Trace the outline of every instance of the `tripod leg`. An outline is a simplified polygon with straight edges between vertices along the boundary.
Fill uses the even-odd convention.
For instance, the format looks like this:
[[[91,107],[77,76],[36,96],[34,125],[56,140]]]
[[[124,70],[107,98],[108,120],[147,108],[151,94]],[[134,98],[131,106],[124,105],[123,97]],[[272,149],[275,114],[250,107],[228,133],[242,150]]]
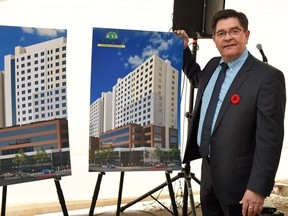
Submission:
[[[174,216],[178,216],[178,212],[176,203],[175,199],[174,190],[173,192],[172,182],[168,171],[166,171],[165,174],[166,174],[167,184],[169,191],[170,197],[172,204],[172,205]]]
[[[185,179],[184,183],[184,187],[183,202],[183,206],[182,215],[184,216],[188,215],[188,191],[186,181]]]
[[[97,181],[94,192],[91,205],[90,207],[89,216],[93,216],[95,207],[96,206],[96,202],[98,197],[99,192],[102,178],[105,173],[104,172],[100,172],[98,175]]]
[[[195,206],[193,194],[191,182],[191,178],[185,178],[185,184],[187,188],[187,192],[189,196],[190,200],[190,203],[192,211],[192,215],[195,216],[196,216],[196,208]]]
[[[120,208],[121,213],[122,212],[126,209],[142,200],[148,197],[149,196],[150,196],[157,191],[165,187],[166,185],[167,187],[167,181],[163,183],[146,193],[133,201],[129,203],[128,203]],[[180,176],[178,175],[174,177],[171,180],[172,182],[180,178]]]
[[[190,199],[190,203],[192,211],[192,215],[195,216],[196,216],[196,209],[194,201],[193,192],[191,183],[191,179],[195,180],[200,186],[200,180],[197,179],[194,174],[190,172],[190,164],[188,163],[187,162],[183,170],[184,172],[181,173],[185,180],[184,185],[183,205],[183,216],[184,216],[188,215],[188,195]]]

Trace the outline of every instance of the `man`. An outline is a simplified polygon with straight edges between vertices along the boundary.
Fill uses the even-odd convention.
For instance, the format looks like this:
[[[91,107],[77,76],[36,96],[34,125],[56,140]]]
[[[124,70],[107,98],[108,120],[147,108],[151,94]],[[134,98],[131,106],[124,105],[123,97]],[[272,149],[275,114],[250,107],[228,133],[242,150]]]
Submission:
[[[184,47],[183,70],[189,79],[198,90],[197,96],[191,121],[189,127],[189,131],[183,163],[202,157],[201,180],[200,196],[203,216],[223,215],[228,216],[246,215],[251,216],[261,213],[265,197],[270,195],[273,185],[280,158],[284,133],[284,116],[286,100],[285,80],[282,72],[273,67],[258,60],[249,53],[246,47],[249,37],[248,20],[245,14],[230,9],[217,12],[212,19],[213,40],[222,57],[212,58],[202,71],[198,65],[188,46],[189,38],[184,30],[175,30],[176,34],[184,36]],[[220,84],[220,92],[216,100],[216,107],[213,111],[212,122],[207,125],[206,120],[210,111],[210,99],[215,91],[218,74],[224,73],[223,84]],[[228,63],[228,70],[221,72],[222,62]],[[209,135],[208,141],[203,134]],[[207,140],[208,146],[204,147]]]

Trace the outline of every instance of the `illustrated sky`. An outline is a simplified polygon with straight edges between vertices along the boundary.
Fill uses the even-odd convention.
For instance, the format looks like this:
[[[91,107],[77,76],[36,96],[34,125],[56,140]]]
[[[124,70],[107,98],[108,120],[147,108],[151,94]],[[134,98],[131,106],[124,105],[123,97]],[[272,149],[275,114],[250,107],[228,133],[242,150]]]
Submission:
[[[93,28],[92,58],[91,71],[91,81],[90,104],[100,97],[102,92],[112,91],[112,87],[117,83],[117,79],[124,77],[139,66],[155,53],[164,60],[169,60],[174,68],[178,70],[180,78],[182,64],[183,38],[174,34],[173,32],[158,32],[134,30],[98,28]],[[126,48],[105,47],[97,46],[102,43],[115,43],[124,44]],[[115,40],[105,38],[111,32],[116,34],[118,38]]]
[[[16,46],[22,46],[24,47],[32,45],[43,42],[60,37],[66,37],[67,33],[67,31],[62,29],[52,29],[42,28],[24,27],[4,26],[0,26],[0,71],[4,71],[4,56],[9,54],[14,55],[15,51],[14,50]]]

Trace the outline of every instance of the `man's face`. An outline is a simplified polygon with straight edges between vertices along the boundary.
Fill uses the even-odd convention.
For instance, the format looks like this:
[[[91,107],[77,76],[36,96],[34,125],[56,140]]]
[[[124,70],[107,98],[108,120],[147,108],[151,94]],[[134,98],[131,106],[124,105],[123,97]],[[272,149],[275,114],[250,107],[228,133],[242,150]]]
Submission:
[[[244,30],[241,26],[237,18],[231,17],[232,18],[223,19],[218,21],[213,39],[214,42],[222,57],[225,62],[229,62],[234,60],[238,58],[242,53],[245,49],[249,39],[250,31],[248,30]]]

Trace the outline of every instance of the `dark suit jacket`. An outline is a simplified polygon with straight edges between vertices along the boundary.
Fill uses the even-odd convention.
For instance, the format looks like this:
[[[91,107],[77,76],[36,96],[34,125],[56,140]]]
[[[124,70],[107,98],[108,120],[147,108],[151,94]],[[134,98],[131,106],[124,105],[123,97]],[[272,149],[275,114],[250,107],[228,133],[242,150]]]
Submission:
[[[220,200],[227,204],[238,203],[242,198],[246,189],[248,189],[268,197],[274,185],[274,180],[278,166],[281,153],[284,131],[284,116],[286,100],[285,80],[282,72],[273,67],[258,60],[249,53],[248,58],[236,76],[227,93],[219,113],[211,139],[210,154],[211,178],[215,192]],[[216,57],[210,60],[202,71],[188,48],[184,49],[183,70],[186,75],[196,88],[198,87],[197,97],[194,108],[190,124],[186,148],[183,159],[183,164],[200,157],[199,148],[197,142],[197,134],[201,105],[202,95],[210,78],[220,61],[220,57]],[[240,102],[236,104],[231,103],[231,97],[236,94],[240,97]]]

